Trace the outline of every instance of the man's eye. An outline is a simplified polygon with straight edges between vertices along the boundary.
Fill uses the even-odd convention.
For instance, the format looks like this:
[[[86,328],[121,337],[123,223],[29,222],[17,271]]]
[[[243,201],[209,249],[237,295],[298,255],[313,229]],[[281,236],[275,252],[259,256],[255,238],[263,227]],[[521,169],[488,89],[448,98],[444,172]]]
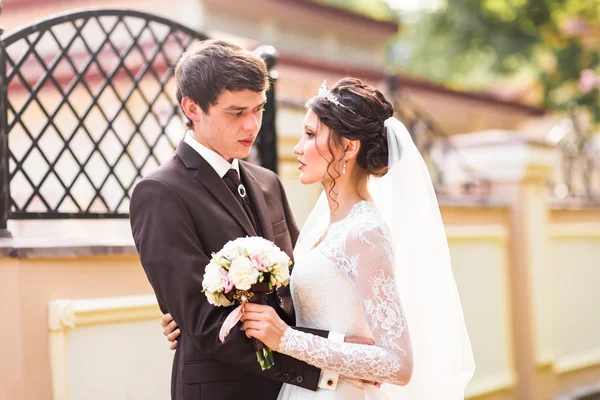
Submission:
[[[235,117],[240,117],[242,114],[241,110],[240,112],[234,114]]]

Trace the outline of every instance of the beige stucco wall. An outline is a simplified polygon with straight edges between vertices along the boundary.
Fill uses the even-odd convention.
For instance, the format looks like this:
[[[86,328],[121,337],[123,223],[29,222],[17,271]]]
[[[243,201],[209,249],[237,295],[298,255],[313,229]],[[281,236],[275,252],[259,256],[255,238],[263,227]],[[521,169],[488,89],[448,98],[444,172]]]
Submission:
[[[553,335],[555,370],[559,377],[558,387],[562,390],[576,386],[576,376],[583,377],[596,370],[596,380],[600,364],[600,317],[596,307],[600,301],[598,286],[600,279],[600,211],[592,209],[582,210],[567,210],[553,209],[550,213],[550,226],[549,233],[551,262],[547,272],[554,282],[553,291],[555,302],[553,325],[554,337]]]
[[[56,299],[79,299],[152,293],[136,255],[122,256],[98,256],[58,258],[24,259],[0,258],[0,301],[10,322],[10,329],[3,329],[1,336],[1,364],[0,387],[6,388],[3,399],[51,399],[51,386],[48,317],[48,303]]]
[[[463,310],[477,366],[474,377],[467,390],[467,396],[472,397],[502,390],[510,390],[516,382],[512,356],[513,350],[510,328],[511,321],[509,304],[510,290],[508,283],[508,270],[509,266],[508,243],[509,228],[508,207],[442,206],[442,215],[445,223],[452,260],[453,271],[463,306]]]

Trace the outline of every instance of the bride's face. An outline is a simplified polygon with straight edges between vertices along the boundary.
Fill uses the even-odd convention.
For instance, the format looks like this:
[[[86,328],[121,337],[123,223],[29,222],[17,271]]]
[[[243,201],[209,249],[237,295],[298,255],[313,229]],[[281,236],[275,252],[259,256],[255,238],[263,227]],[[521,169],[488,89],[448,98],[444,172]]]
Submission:
[[[316,114],[309,108],[304,120],[304,132],[299,142],[294,148],[294,152],[298,157],[301,183],[306,184],[311,184],[331,179],[328,173],[328,169],[336,177],[337,173],[332,171],[333,165],[329,166],[335,158],[331,151],[336,147],[332,144],[330,149],[330,128],[320,122]]]

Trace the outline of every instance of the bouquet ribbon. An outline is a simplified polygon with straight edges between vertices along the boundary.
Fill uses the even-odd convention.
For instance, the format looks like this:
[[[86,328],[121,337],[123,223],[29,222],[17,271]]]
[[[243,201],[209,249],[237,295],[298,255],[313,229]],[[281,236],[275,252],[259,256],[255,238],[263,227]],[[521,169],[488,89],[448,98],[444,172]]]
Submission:
[[[219,340],[223,343],[233,327],[237,324],[244,312],[243,308],[245,303],[242,303],[231,312],[227,317],[223,323],[219,333]]]

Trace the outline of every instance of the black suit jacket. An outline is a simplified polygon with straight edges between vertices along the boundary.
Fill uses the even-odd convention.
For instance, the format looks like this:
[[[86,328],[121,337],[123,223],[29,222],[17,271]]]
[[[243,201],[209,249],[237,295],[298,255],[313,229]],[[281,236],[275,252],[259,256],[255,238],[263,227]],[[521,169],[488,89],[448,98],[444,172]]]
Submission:
[[[283,381],[315,391],[320,375],[320,370],[307,364],[275,352],[275,367],[261,372],[251,341],[238,328],[234,328],[223,344],[218,340],[218,333],[223,322],[233,307],[216,307],[210,304],[201,290],[204,271],[212,253],[220,250],[226,242],[240,237],[256,235],[249,219],[235,197],[215,171],[195,150],[182,141],[171,159],[137,184],[132,194],[130,205],[130,218],[134,239],[143,267],[154,290],[162,313],[170,312],[182,330],[175,356],[172,374],[172,399],[177,400],[246,400],[254,398],[275,399]],[[298,232],[280,181],[272,171],[240,161],[240,173],[257,214],[263,237],[272,241],[291,257]],[[293,327],[295,319],[289,288],[278,291],[279,314]],[[306,329],[301,329],[325,337],[328,332]]]

